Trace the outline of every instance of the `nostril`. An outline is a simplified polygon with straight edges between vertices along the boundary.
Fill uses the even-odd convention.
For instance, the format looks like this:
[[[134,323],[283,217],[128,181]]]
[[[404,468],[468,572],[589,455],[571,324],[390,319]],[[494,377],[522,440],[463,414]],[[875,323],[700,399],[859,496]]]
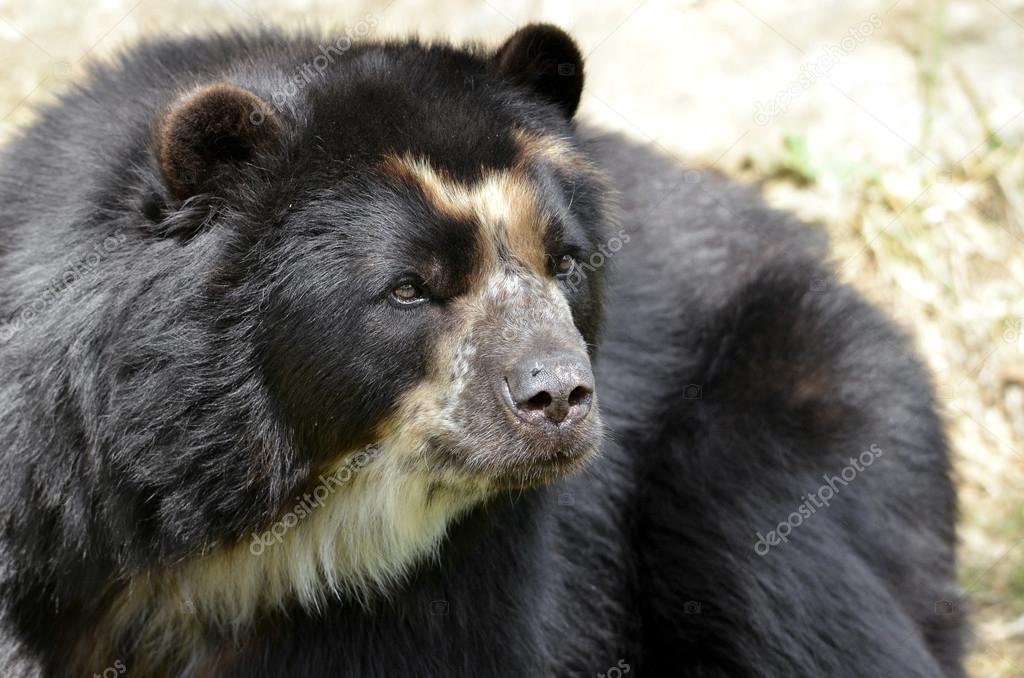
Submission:
[[[591,389],[585,386],[578,386],[569,393],[568,401],[571,406],[576,406],[588,402],[592,392]]]
[[[550,405],[552,401],[552,396],[546,391],[541,391],[525,402],[524,406],[529,409],[543,409]]]

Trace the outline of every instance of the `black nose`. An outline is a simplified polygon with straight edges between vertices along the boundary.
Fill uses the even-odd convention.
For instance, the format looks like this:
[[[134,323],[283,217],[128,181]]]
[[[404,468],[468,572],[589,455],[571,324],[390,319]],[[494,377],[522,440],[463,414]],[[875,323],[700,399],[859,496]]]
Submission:
[[[537,424],[547,422],[558,424],[566,420],[577,421],[583,419],[590,410],[594,387],[594,379],[588,358],[585,354],[567,351],[526,357],[513,366],[505,376],[513,410],[525,421]]]

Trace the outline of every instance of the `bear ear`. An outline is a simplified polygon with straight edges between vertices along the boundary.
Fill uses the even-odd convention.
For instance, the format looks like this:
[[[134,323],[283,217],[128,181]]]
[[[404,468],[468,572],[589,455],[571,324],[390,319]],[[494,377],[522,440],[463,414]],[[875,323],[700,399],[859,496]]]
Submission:
[[[530,88],[543,98],[558,105],[570,120],[577,110],[583,87],[583,58],[573,39],[561,29],[547,24],[530,24],[517,31],[501,46],[492,58],[497,70],[502,76]]]
[[[234,170],[257,154],[270,149],[279,143],[282,128],[279,119],[267,103],[247,89],[226,83],[216,83],[204,86],[176,101],[162,114],[157,127],[158,162],[164,180],[176,198],[185,199],[199,193],[215,191]]]

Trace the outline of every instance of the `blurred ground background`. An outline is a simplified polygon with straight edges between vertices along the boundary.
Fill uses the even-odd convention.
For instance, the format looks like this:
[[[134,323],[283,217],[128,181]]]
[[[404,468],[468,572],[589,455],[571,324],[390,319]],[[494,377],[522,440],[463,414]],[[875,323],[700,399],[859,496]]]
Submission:
[[[647,142],[665,153],[762,185],[769,200],[829,229],[840,274],[882,305],[915,336],[938,384],[957,458],[958,481],[962,490],[961,581],[975,612],[976,634],[970,666],[974,678],[1024,677],[1024,150],[1024,0],[743,1],[727,0],[518,1],[410,0],[347,2],[208,0],[0,0],[0,143],[33,117],[33,106],[47,101],[81,71],[84,59],[101,58],[143,36],[268,24],[324,29],[373,23],[372,36],[419,34],[498,43],[517,26],[531,20],[550,20],[574,32],[588,57],[588,80],[579,118]]]

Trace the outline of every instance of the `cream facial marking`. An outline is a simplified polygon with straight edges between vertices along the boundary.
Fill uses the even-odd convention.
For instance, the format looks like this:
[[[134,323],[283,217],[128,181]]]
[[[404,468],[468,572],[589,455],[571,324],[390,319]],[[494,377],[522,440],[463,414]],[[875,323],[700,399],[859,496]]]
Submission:
[[[178,654],[181,648],[201,646],[204,637],[237,634],[268,610],[283,610],[292,600],[312,611],[321,608],[328,596],[353,598],[368,603],[400,582],[413,564],[434,554],[452,519],[486,496],[482,487],[475,488],[459,479],[460,492],[437,492],[438,474],[423,467],[409,468],[419,443],[410,439],[404,426],[397,422],[379,443],[373,459],[352,473],[350,481],[285,532],[280,540],[254,555],[248,539],[173,566],[152,570],[134,579],[115,601],[112,611],[112,636],[123,640],[132,636],[142,655],[155,666],[196,661]],[[347,461],[339,461],[323,475],[338,474]]]
[[[545,275],[547,260],[543,237],[549,215],[542,209],[536,187],[524,167],[489,171],[479,181],[468,183],[455,181],[442,170],[435,168],[425,159],[405,154],[387,156],[383,163],[384,170],[399,179],[417,185],[434,210],[455,218],[473,221],[481,227],[481,237],[495,244],[500,243],[519,261],[538,275]],[[494,268],[496,261],[484,261],[484,268]]]
[[[520,153],[520,162],[543,162],[551,165],[569,174],[584,173],[597,173],[596,169],[591,162],[573,148],[572,144],[568,139],[550,134],[530,131],[518,127],[512,134]]]

